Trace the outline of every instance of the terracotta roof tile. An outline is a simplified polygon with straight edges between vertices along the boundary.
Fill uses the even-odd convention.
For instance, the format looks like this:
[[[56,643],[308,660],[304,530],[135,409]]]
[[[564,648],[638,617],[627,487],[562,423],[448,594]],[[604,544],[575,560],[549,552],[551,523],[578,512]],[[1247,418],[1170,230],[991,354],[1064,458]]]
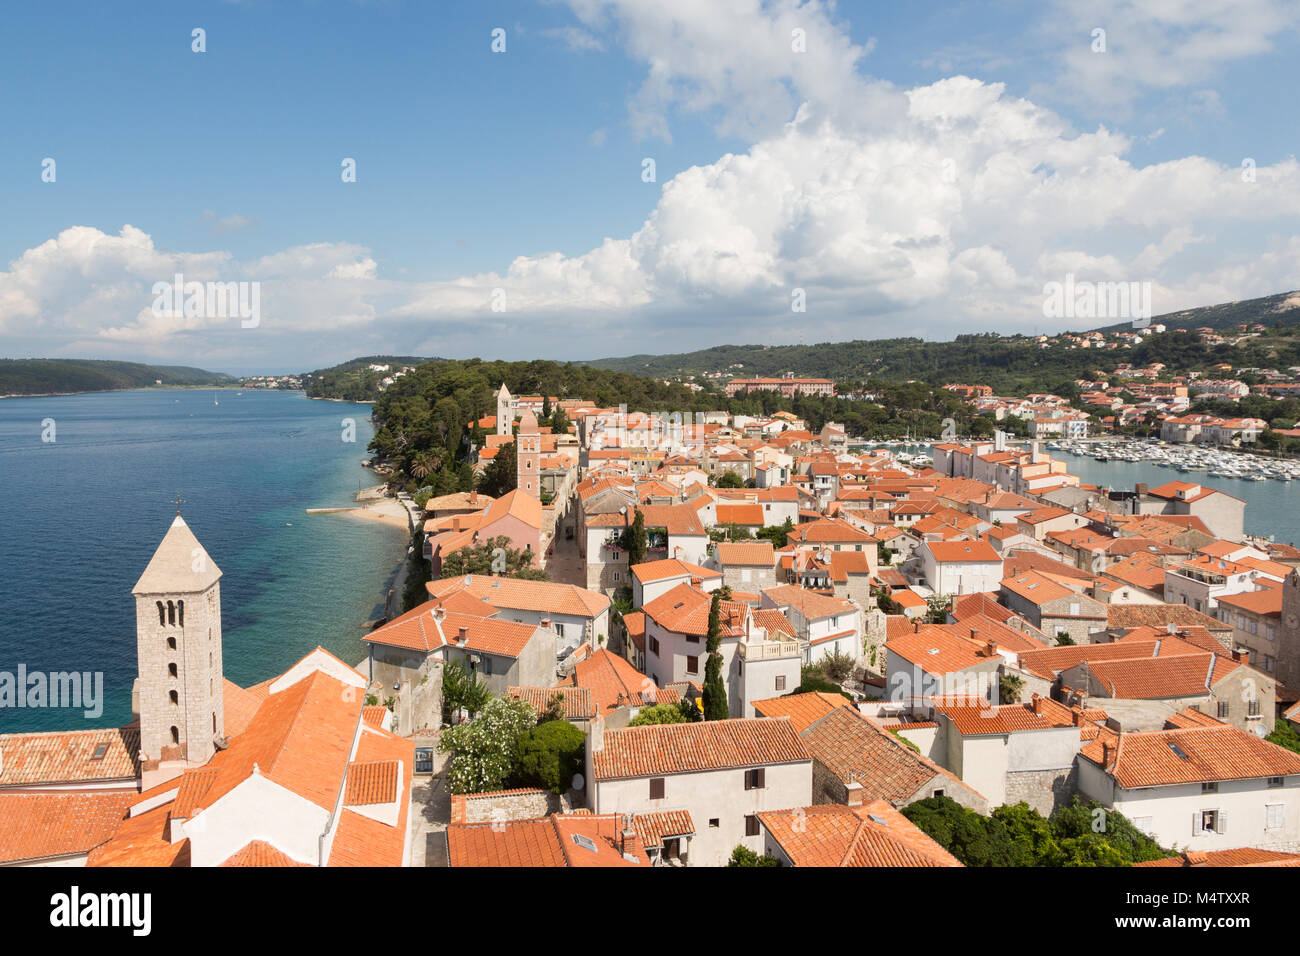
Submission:
[[[603,748],[593,755],[593,775],[598,780],[664,775],[733,768],[803,762],[811,758],[790,721],[784,718],[753,718],[633,727],[605,731]]]

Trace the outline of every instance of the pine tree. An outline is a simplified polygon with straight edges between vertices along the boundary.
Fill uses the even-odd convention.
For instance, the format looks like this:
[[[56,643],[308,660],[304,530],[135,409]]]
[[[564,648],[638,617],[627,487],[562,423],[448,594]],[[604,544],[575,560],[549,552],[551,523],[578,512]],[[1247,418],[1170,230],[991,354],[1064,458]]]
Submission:
[[[705,720],[715,720],[726,719],[730,716],[725,687],[722,677],[722,656],[720,652],[721,623],[720,616],[721,595],[715,591],[711,600],[708,623],[707,646],[709,654],[706,667],[702,698]]]
[[[627,535],[627,547],[629,567],[630,568],[645,561],[647,542],[643,513],[638,508],[635,512],[633,522]]]

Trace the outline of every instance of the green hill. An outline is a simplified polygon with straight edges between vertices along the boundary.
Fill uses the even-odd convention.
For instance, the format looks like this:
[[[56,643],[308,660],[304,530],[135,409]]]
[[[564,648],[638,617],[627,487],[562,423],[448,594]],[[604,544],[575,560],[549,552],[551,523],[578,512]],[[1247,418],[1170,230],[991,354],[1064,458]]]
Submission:
[[[332,367],[300,374],[304,390],[308,397],[338,399],[349,401],[375,401],[379,394],[379,386],[382,380],[403,367],[414,367],[433,360],[429,358],[405,356],[376,355],[356,358]],[[370,365],[389,366],[387,371],[371,370]]]
[[[154,365],[114,361],[71,359],[0,359],[0,395],[7,396],[58,394],[150,387],[160,383],[165,386],[213,385],[234,382],[231,376],[190,367]]]
[[[721,383],[733,377],[776,377],[788,371],[798,377],[828,378],[840,383],[919,380],[934,383],[957,381],[987,384],[1000,394],[1056,389],[1061,382],[1108,371],[1122,361],[1164,361],[1162,350],[1176,351],[1186,368],[1237,359],[1246,366],[1274,362],[1284,367],[1296,363],[1294,331],[1300,327],[1300,308],[1281,308],[1295,293],[1284,294],[1159,316],[1151,320],[1176,329],[1209,326],[1228,330],[1243,323],[1282,326],[1284,340],[1280,349],[1275,342],[1252,340],[1250,346],[1205,348],[1196,341],[1174,342],[1173,333],[1152,336],[1140,347],[1107,351],[1061,347],[1041,349],[1033,337],[1022,335],[1003,336],[995,333],[961,335],[948,342],[928,342],[914,337],[784,346],[723,345],[687,353],[660,355],[645,354],[589,361],[592,367],[661,378],[711,378]],[[1097,331],[1118,331],[1132,328],[1125,323]]]

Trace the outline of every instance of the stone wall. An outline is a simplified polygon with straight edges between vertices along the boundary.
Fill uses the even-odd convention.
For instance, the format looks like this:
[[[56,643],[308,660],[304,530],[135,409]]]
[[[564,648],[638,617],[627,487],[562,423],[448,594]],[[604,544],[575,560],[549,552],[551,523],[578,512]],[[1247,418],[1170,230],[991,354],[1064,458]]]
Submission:
[[[568,813],[582,803],[577,794],[571,791],[563,795],[556,795],[544,789],[517,789],[474,794],[456,795],[451,796],[451,823],[486,823],[536,819],[554,813]]]
[[[1032,771],[1010,772],[1006,774],[1005,803],[1009,805],[1024,802],[1044,816],[1049,816],[1056,808],[1069,805],[1078,790],[1076,765],[1067,768]]]

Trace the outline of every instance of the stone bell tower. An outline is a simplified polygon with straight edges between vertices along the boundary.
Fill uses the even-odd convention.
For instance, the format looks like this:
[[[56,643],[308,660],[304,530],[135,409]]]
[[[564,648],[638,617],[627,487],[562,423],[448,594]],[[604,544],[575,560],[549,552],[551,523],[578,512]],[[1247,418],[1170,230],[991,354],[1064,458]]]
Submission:
[[[219,585],[220,571],[178,513],[132,592],[136,600],[138,675],[135,688],[140,719],[142,775],[145,789],[174,777],[189,767],[202,766],[212,757],[224,732],[221,614]]]

